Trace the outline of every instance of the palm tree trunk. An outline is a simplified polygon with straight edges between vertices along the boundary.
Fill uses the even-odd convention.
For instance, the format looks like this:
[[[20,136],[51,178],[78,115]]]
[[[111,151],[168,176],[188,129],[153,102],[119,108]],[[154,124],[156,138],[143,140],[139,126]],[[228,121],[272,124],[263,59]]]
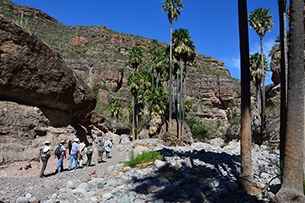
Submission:
[[[183,142],[184,138],[184,127],[185,113],[185,109],[184,104],[185,104],[184,100],[185,96],[184,97],[185,93],[184,95],[185,91],[185,77],[183,77],[182,84],[182,111],[181,118],[182,116],[181,129],[181,137]],[[186,71],[186,62],[184,65]],[[182,72],[184,71],[183,69]]]
[[[136,96],[135,104],[134,109],[135,107],[135,140],[138,139],[138,127],[139,113],[138,103],[138,99]]]
[[[265,75],[264,77],[265,73],[264,67],[265,63],[263,51],[263,38],[261,35],[260,40],[261,58],[261,67],[263,75],[262,79],[261,94],[262,94],[261,97],[261,128],[260,135],[262,140],[265,128]]]
[[[136,133],[135,135],[136,129],[135,131],[136,127],[136,99],[134,96],[133,107],[133,118],[132,123],[133,121],[132,128],[132,140],[135,141],[136,137]]]
[[[290,25],[289,59],[288,62],[288,84],[287,105],[287,120],[285,146],[284,161],[282,186],[276,197],[278,202],[305,202],[305,198],[303,192],[303,163],[304,155],[303,157],[304,139],[304,23],[304,18],[303,14],[304,8],[304,4],[303,0],[290,1],[290,18],[291,16]]]
[[[260,84],[256,85],[256,100],[257,98],[256,105],[256,109],[257,111],[254,116],[253,114],[252,117],[255,121],[253,122],[256,124],[254,129],[255,133],[255,135],[251,134],[253,135],[256,141],[261,138],[262,126],[262,93],[261,94],[262,90]],[[255,136],[259,136],[260,137],[255,137]]]
[[[182,118],[183,104],[182,105],[183,100],[182,96],[183,92],[183,62],[184,61],[180,60],[180,86],[179,90],[180,88],[179,101],[179,135],[178,139],[179,141],[183,141],[182,138],[182,126],[183,126],[182,122]]]
[[[288,68],[287,47],[287,40],[286,19],[286,0],[280,0],[278,1],[280,24],[280,33],[281,55],[281,63],[280,61],[281,67],[281,93],[280,98],[281,96],[280,111],[280,162],[281,171],[283,170],[284,156],[286,133],[287,111],[287,72]]]
[[[169,114],[168,131],[171,132],[172,130],[172,23],[170,23],[170,57],[169,74]]]
[[[252,174],[251,143],[251,121],[250,110],[251,112],[250,105],[250,80],[249,57],[248,27],[247,0],[238,0],[239,25],[240,52],[241,70],[241,142],[240,146],[241,150],[240,154],[241,158],[241,173],[239,179],[239,181],[244,189],[249,193],[253,192],[252,191],[252,183],[253,181]]]

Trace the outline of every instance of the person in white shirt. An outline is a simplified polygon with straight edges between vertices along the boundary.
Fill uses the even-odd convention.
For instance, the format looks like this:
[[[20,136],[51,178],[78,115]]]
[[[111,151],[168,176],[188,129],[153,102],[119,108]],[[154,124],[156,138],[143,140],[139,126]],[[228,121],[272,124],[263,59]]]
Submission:
[[[79,145],[80,147],[79,163],[79,166],[82,168],[83,167],[84,157],[86,153],[85,154],[86,150],[85,152],[85,146],[86,146],[83,140]]]
[[[51,154],[50,153],[50,141],[45,141],[44,144],[44,146],[40,147],[39,151],[38,162],[42,161],[42,166],[40,174],[40,178],[44,177],[45,175],[44,173],[47,166],[47,163]]]
[[[107,139],[104,144],[105,145],[106,157],[107,158],[111,158],[110,155],[109,155],[113,144],[112,143],[112,139],[110,138],[111,139]]]

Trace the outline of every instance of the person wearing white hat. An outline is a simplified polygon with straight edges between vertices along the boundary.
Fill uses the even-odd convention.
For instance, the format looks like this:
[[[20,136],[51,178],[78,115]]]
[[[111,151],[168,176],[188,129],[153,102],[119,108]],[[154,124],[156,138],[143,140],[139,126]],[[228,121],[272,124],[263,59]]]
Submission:
[[[75,169],[79,168],[78,167],[78,158],[80,154],[79,138],[75,138],[73,141],[70,153],[70,155],[68,169],[68,170],[72,170],[72,169],[73,159],[75,163]]]
[[[44,177],[45,175],[44,173],[47,166],[47,163],[49,159],[50,155],[50,141],[45,141],[44,144],[44,146],[40,147],[39,152],[38,163],[40,160],[41,159],[43,165],[42,166],[40,174],[40,178]]]

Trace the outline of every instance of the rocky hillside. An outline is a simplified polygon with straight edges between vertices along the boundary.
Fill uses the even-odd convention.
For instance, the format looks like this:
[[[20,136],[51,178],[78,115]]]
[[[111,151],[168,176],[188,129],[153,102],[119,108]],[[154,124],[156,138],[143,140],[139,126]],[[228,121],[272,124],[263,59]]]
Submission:
[[[114,31],[103,26],[65,26],[52,17],[34,8],[23,7],[13,4],[9,1],[2,0],[1,8],[5,17],[20,25],[32,34],[36,35],[62,57],[68,66],[91,88],[97,85],[107,91],[102,91],[99,100],[106,103],[114,99],[118,99],[126,103],[130,103],[126,94],[126,79],[132,70],[128,63],[128,50],[133,46],[139,46],[147,50],[147,45],[152,40],[143,37],[120,33]],[[224,63],[214,58],[198,55],[193,63],[188,69],[188,78],[186,86],[186,96],[197,105],[197,114],[207,119],[227,121],[227,117],[225,112],[231,100],[239,98],[239,81],[231,78],[228,70],[224,67]],[[166,47],[168,45],[160,43],[160,46]],[[147,59],[144,66],[150,63]]]
[[[127,78],[133,71],[128,62],[128,52],[131,47],[138,46],[146,50],[152,39],[116,32],[103,26],[65,26],[52,17],[34,8],[24,7],[15,4],[8,0],[0,0],[1,24],[0,32],[1,38],[0,50],[1,56],[1,67],[0,94],[1,102],[0,135],[1,150],[4,147],[25,152],[23,157],[14,158],[14,154],[6,155],[0,151],[0,157],[2,164],[12,160],[25,160],[26,154],[30,154],[29,146],[38,147],[42,139],[51,138],[55,143],[62,138],[67,140],[76,135],[93,138],[102,134],[108,130],[106,114],[100,115],[91,111],[95,108],[101,114],[110,101],[117,100],[122,103],[124,123],[120,124],[120,134],[130,134],[128,105],[132,102],[132,97],[127,87]],[[186,84],[186,99],[192,101],[195,107],[187,114],[187,118],[193,116],[207,124],[210,137],[219,137],[227,134],[227,128],[239,118],[239,112],[240,85],[238,80],[231,78],[228,70],[224,67],[224,63],[214,58],[201,55],[197,55],[194,62],[188,66],[188,74]],[[238,136],[238,127],[230,131],[230,135]],[[149,67],[150,63],[147,55],[143,65]],[[92,90],[99,86],[96,99]],[[159,43],[159,47],[167,47],[165,43]],[[52,127],[63,127],[58,130]]]

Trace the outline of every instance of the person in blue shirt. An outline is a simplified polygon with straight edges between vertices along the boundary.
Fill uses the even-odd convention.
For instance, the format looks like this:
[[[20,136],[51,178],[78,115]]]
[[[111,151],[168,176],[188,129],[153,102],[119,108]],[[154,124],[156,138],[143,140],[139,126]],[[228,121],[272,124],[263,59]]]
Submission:
[[[104,162],[103,161],[103,153],[105,152],[105,148],[103,139],[101,137],[98,143],[98,163]]]
[[[78,158],[80,154],[80,149],[79,142],[80,142],[79,138],[78,138],[74,139],[74,140],[72,144],[72,147],[71,148],[69,161],[68,170],[72,170],[72,166],[74,160],[75,163],[75,169],[79,168],[78,167]]]

